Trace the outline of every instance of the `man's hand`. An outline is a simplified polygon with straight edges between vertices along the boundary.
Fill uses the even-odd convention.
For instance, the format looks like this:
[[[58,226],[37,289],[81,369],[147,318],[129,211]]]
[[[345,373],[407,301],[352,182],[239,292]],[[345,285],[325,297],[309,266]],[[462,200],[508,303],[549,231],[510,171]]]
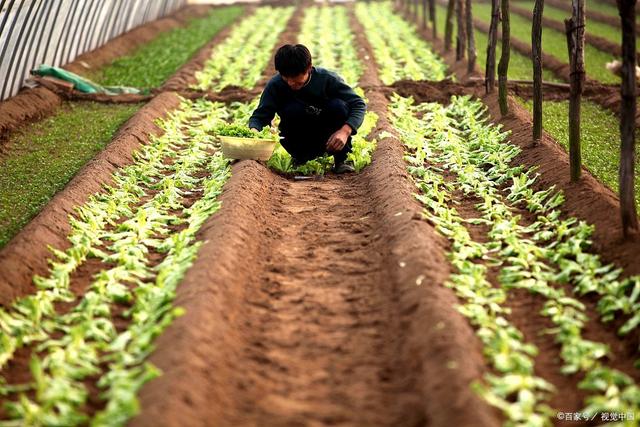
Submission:
[[[349,125],[345,124],[338,130],[330,136],[327,142],[326,146],[327,152],[338,152],[342,150],[346,144],[349,136],[351,135],[352,130]]]

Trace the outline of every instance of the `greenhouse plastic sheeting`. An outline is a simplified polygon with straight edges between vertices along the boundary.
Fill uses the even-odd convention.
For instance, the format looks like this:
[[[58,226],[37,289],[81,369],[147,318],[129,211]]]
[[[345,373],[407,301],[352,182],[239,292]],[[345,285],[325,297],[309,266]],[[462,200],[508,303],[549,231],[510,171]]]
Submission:
[[[40,65],[37,69],[32,71],[33,74],[41,76],[51,76],[74,84],[74,89],[84,93],[103,93],[108,95],[129,94],[136,94],[140,93],[140,90],[131,87],[115,86],[102,86],[69,71],[56,67],[45,65]]]
[[[116,37],[139,26],[171,14],[186,4],[186,0],[0,0],[0,83],[0,101],[17,94],[31,70],[41,64],[49,64],[53,66],[62,66],[71,62],[80,55],[98,48]]]

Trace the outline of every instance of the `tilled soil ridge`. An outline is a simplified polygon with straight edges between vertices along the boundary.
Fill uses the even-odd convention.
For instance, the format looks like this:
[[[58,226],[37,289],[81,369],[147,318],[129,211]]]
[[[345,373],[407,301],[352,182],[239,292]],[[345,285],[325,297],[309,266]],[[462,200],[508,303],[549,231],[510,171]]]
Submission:
[[[48,89],[41,87],[24,91],[0,103],[0,149],[4,149],[9,132],[27,123],[41,119],[47,116],[59,106],[62,101],[61,97]]]

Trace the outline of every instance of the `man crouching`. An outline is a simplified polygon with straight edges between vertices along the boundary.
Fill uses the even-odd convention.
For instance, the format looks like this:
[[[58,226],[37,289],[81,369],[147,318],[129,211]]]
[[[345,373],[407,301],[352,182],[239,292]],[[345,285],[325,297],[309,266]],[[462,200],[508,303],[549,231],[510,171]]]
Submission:
[[[351,138],[362,124],[366,109],[366,104],[340,76],[333,72],[322,68],[313,66],[310,52],[303,44],[280,46],[275,56],[275,67],[278,72],[267,84],[261,96],[259,104],[249,120],[249,127],[258,130],[270,124],[276,113],[281,117],[279,126],[282,146],[292,156],[294,165],[297,166],[326,153],[334,156],[334,173],[354,172],[354,168],[344,162],[351,149]]]

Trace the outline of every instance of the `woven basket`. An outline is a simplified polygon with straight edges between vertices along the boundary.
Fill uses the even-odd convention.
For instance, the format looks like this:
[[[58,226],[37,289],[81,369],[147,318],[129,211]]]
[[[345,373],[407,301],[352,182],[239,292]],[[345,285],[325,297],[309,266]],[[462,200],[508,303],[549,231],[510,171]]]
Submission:
[[[233,159],[242,159],[267,160],[270,158],[275,148],[276,142],[272,140],[256,138],[246,138],[226,136],[218,136],[222,144],[222,152],[225,157]]]

